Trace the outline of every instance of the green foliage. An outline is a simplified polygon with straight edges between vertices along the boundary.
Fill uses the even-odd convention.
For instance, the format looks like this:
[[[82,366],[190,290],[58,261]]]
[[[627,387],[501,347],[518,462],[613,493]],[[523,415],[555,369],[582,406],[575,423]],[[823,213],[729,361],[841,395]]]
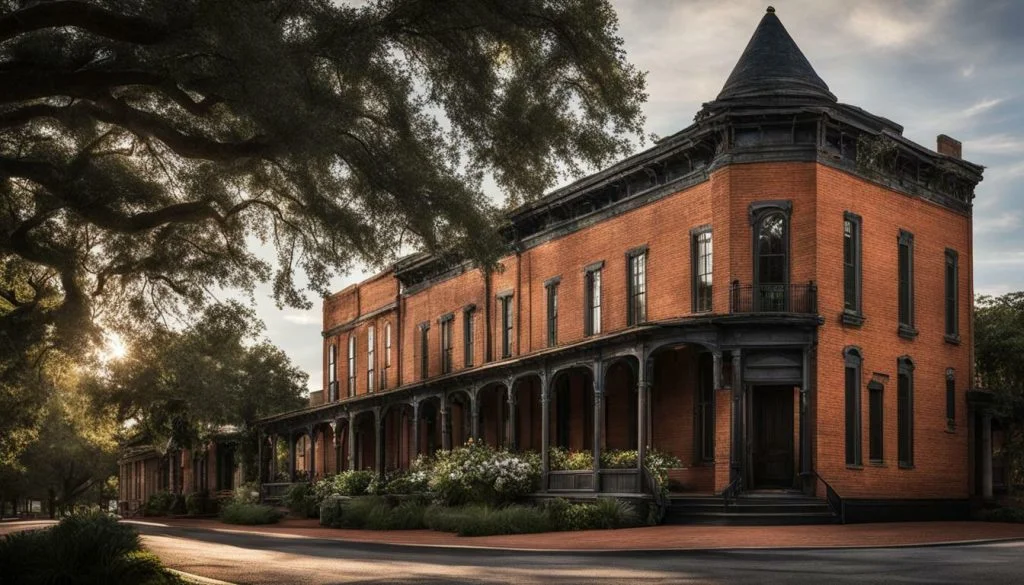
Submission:
[[[424,520],[427,527],[435,530],[456,533],[461,536],[479,536],[509,534],[521,534],[545,532],[552,530],[552,524],[545,511],[535,506],[513,505],[498,507],[475,504],[457,507],[432,506],[425,511]]]
[[[371,470],[347,470],[317,481],[314,485],[313,489],[318,501],[322,501],[331,495],[352,496],[368,494],[367,489],[376,474]]]
[[[216,512],[216,501],[211,499],[207,491],[203,490],[202,491],[192,492],[186,495],[185,500],[185,510],[188,515],[202,515],[211,514]]]
[[[93,3],[84,17],[81,2],[5,2],[0,87],[19,88],[5,96],[0,145],[0,233],[16,235],[0,240],[0,328],[12,344],[0,353],[20,355],[29,347],[83,345],[96,315],[124,330],[155,322],[167,315],[197,313],[217,288],[251,291],[268,282],[279,304],[308,307],[302,284],[325,294],[333,277],[362,262],[378,267],[410,244],[449,258],[469,257],[489,263],[503,251],[495,227],[497,211],[481,187],[491,177],[513,202],[538,196],[566,175],[628,153],[643,124],[644,76],[626,62],[615,12],[606,0],[481,0],[439,9],[430,2],[327,2],[319,0],[142,0]],[[274,258],[266,261],[256,243],[274,247]]]
[[[495,450],[483,443],[471,443],[448,451],[438,451],[430,473],[429,488],[438,500],[450,506],[468,503],[479,503],[495,505],[509,502],[535,491],[540,471],[534,464],[535,459],[524,457],[505,451]]]
[[[567,531],[623,528],[641,525],[641,521],[633,505],[629,502],[615,498],[599,498],[593,502],[571,502],[563,498],[553,498],[542,503],[541,507],[548,516],[554,529]]]
[[[981,510],[977,515],[977,519],[981,521],[992,522],[1024,523],[1024,508],[1018,507],[1001,507],[997,508]]]
[[[254,525],[270,524],[278,522],[280,518],[280,514],[271,506],[250,503],[236,503],[232,502],[223,506],[220,512],[220,517],[223,522],[231,524]]]
[[[304,482],[299,482],[291,485],[283,495],[282,499],[282,503],[287,506],[291,514],[298,517],[311,518],[315,518],[319,516],[318,508],[319,502],[316,493],[311,485]]]
[[[93,512],[69,516],[52,528],[10,534],[0,539],[0,565],[7,577],[16,576],[18,584],[51,584],[133,583],[154,585],[164,583],[178,583],[177,578],[167,572],[156,556],[143,551],[138,534],[133,527],[119,523],[108,514]]]
[[[1001,454],[1008,463],[1008,485],[1013,489],[1024,484],[1024,362],[1021,358],[1024,353],[1024,292],[1013,292],[1000,297],[980,296],[976,299],[974,326],[974,338],[977,375],[981,378],[982,386],[992,392],[994,400],[993,407],[1002,424],[1004,439]],[[960,379],[967,373],[957,372],[957,386],[961,387]]]
[[[163,516],[170,513],[175,498],[174,494],[164,491],[151,494],[144,507],[144,516]]]
[[[424,518],[426,507],[422,502],[411,500],[395,502],[381,496],[363,496],[351,498],[332,497],[321,503],[320,525],[341,528],[379,530],[396,530],[421,529],[425,527]]]
[[[258,482],[247,482],[240,485],[233,490],[231,503],[238,504],[255,504],[259,503],[260,495],[260,488]]]
[[[554,471],[561,470],[584,470],[593,469],[593,453],[589,451],[571,451],[562,447],[551,447],[549,450],[549,468]]]

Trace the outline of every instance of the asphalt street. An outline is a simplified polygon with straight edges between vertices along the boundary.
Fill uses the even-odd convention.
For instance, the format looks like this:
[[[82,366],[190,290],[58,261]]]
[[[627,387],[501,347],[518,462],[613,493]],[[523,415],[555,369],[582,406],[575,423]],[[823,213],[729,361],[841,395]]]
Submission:
[[[416,584],[481,583],[594,584],[635,583],[803,583],[810,584],[851,583],[983,583],[987,585],[1024,583],[1024,541],[977,545],[874,549],[817,550],[756,550],[637,553],[542,553],[361,544],[297,537],[283,537],[140,525],[146,547],[159,555],[168,566],[188,573],[239,584],[266,584],[407,583]]]

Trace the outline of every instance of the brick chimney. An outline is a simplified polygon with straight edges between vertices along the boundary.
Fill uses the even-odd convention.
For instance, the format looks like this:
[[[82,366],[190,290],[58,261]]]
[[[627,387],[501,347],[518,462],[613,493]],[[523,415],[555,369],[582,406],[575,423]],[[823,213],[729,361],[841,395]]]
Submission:
[[[941,154],[949,156],[958,159],[962,159],[962,146],[961,142],[956,140],[945,134],[940,134],[937,138],[937,152]]]

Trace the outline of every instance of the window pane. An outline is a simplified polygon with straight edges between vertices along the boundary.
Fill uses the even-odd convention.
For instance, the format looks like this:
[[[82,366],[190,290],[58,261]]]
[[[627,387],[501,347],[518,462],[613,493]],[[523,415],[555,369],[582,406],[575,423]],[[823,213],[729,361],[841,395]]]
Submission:
[[[845,367],[846,411],[846,464],[851,465],[857,465],[861,464],[860,455],[860,420],[859,397],[859,384],[857,367]]]
[[[883,459],[883,428],[882,424],[883,410],[883,387],[880,385],[869,385],[869,424],[870,428],[869,437],[869,459],[874,462],[881,462]]]

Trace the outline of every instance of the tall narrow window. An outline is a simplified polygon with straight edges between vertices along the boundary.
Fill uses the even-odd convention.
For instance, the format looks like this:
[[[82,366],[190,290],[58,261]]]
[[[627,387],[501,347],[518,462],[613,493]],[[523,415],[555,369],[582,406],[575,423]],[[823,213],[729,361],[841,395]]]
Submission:
[[[760,204],[754,204],[751,210],[755,228],[754,237],[754,275],[755,281],[752,293],[753,309],[760,312],[779,312],[788,310],[788,284],[789,276],[788,253],[788,202],[767,202]]]
[[[898,315],[899,323],[898,332],[901,337],[912,338],[916,336],[917,332],[914,326],[914,306],[913,245],[914,239],[913,234],[904,230],[900,230],[898,238]]]
[[[900,467],[913,467],[914,463],[913,454],[913,428],[914,424],[913,407],[913,374],[914,366],[912,360],[905,356],[898,359],[897,410],[898,452],[898,463]]]
[[[601,330],[601,275],[603,262],[599,262],[587,267],[585,271],[585,295],[584,334],[587,336],[600,334]]]
[[[355,365],[356,355],[356,341],[355,334],[351,333],[348,338],[347,391],[349,397],[355,396],[356,392],[356,369]]]
[[[956,424],[956,399],[955,376],[955,372],[953,368],[947,368],[946,373],[946,409],[947,429],[951,431],[955,430]]]
[[[429,323],[422,323],[419,329],[420,341],[419,339],[420,353],[420,375],[421,379],[426,379],[429,375]]]
[[[958,253],[948,248],[945,252],[945,340],[954,343],[959,343],[960,339],[959,333],[958,308]]]
[[[845,372],[845,422],[846,464],[857,466],[862,465],[861,430],[861,397],[860,390],[862,357],[858,348],[854,347],[849,347],[844,350]]]
[[[547,345],[550,347],[557,345],[558,322],[558,290],[560,278],[556,277],[545,282],[547,306],[547,325],[546,329],[547,335]]]
[[[386,389],[388,386],[388,381],[392,360],[392,349],[391,322],[386,322],[384,329],[384,366],[381,378],[381,389]]]
[[[843,324],[860,326],[863,322],[861,292],[862,267],[861,260],[861,217],[850,212],[844,212],[843,264],[844,292],[844,308],[842,316]]]
[[[463,328],[464,360],[465,367],[472,367],[474,363],[474,324],[475,306],[471,305],[464,309]]]
[[[646,271],[647,247],[642,247],[627,253],[627,268],[628,272],[627,289],[628,300],[627,317],[627,325],[635,325],[646,321]]]
[[[328,358],[328,396],[330,401],[334,401],[338,399],[337,362],[337,349],[336,345],[332,343],[329,347]]]
[[[870,462],[878,464],[882,463],[884,459],[883,443],[884,439],[883,423],[884,405],[883,399],[884,393],[884,387],[882,383],[874,380],[868,383],[869,405],[869,458]]]
[[[442,374],[447,374],[452,372],[453,364],[453,333],[454,315],[448,314],[440,319],[441,366]]]
[[[691,237],[692,271],[693,276],[692,289],[692,312],[706,312],[712,310],[712,264],[713,255],[712,244],[712,233],[710,228],[699,228],[693,232]]]
[[[367,392],[373,392],[376,390],[375,381],[375,327],[371,324],[367,330]]]
[[[513,346],[513,304],[512,306],[513,297],[511,293],[507,293],[499,296],[501,315],[501,326],[502,336],[501,338],[502,358],[507,358],[512,356]]]

